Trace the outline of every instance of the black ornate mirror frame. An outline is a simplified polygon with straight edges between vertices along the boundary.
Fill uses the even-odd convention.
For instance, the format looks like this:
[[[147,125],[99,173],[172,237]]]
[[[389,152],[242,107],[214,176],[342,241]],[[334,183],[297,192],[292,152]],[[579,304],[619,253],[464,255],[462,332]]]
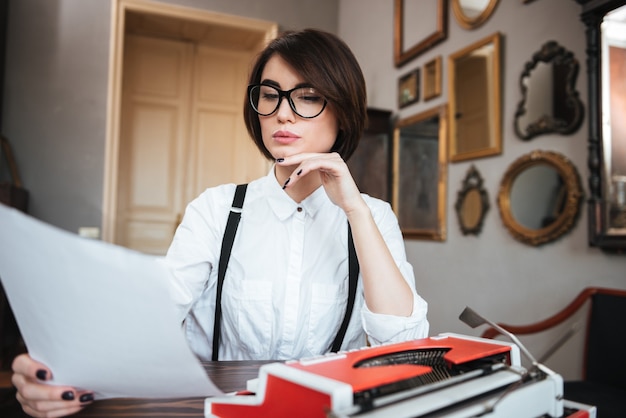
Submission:
[[[625,4],[625,0],[574,0],[582,6],[581,19],[586,27],[586,38],[589,122],[588,157],[589,176],[588,181],[589,190],[588,207],[588,235],[589,245],[609,251],[621,251],[626,250],[626,234],[617,234],[611,233],[608,225],[607,212],[608,197],[606,195],[606,181],[603,177],[604,166],[602,145],[601,112],[601,37],[600,24],[607,13]]]
[[[579,94],[575,86],[580,65],[572,53],[554,41],[548,41],[532,56],[532,60],[526,63],[519,82],[522,98],[518,105],[515,115],[514,129],[518,137],[524,140],[529,140],[539,135],[551,133],[570,134],[578,130],[583,120],[584,112],[583,105],[579,98]],[[540,62],[559,66],[567,69],[563,83],[563,105],[571,112],[569,121],[544,114],[537,121],[532,121],[525,127],[520,126],[520,118],[527,113],[528,86],[526,81],[530,80],[531,74]]]
[[[477,235],[481,232],[485,216],[490,207],[489,203],[488,194],[483,185],[483,180],[479,172],[473,164],[467,172],[462,184],[462,188],[457,193],[457,199],[455,205],[457,216],[461,230],[464,235],[472,234]],[[466,205],[469,194],[473,192],[477,192],[479,197],[479,202],[478,213],[472,214],[476,221],[470,225],[466,223],[466,214],[463,209],[467,209]]]
[[[502,178],[498,195],[497,201],[503,223],[515,239],[530,245],[537,246],[555,240],[563,235],[573,227],[578,215],[583,194],[579,175],[574,165],[564,155],[551,151],[536,150],[520,157],[511,164]],[[531,229],[522,225],[515,219],[511,205],[511,193],[514,181],[524,170],[538,165],[547,165],[555,169],[563,181],[564,189],[563,203],[561,211],[551,223],[539,229]]]

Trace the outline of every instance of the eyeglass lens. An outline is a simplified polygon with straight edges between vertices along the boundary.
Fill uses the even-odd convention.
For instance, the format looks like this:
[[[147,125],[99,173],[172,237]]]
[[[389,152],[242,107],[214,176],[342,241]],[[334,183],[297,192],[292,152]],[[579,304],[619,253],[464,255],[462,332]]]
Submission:
[[[311,87],[304,87],[298,88],[288,91],[282,91],[271,86],[265,85],[257,85],[250,88],[250,101],[255,111],[263,116],[267,116],[275,112],[278,108],[284,95],[288,100],[290,106],[295,113],[304,118],[312,118],[318,116],[323,110],[326,104],[324,97]]]

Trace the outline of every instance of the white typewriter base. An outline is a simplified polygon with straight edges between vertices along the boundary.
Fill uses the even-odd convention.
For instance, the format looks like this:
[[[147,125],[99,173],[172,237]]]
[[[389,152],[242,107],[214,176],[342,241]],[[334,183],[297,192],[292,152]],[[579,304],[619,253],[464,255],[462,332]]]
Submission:
[[[526,418],[546,415],[557,418],[563,416],[563,406],[562,379],[558,374],[549,374],[544,380],[528,383],[510,392],[499,401],[492,412],[489,411],[503,391],[487,396],[476,396],[472,393],[476,388],[476,382],[468,382],[417,397],[409,398],[396,403],[379,407],[365,413],[361,413],[357,415],[337,413],[332,417],[341,418],[355,417],[362,418],[415,418],[420,417],[437,418],[441,417],[452,418],[468,418],[478,416],[492,418]],[[482,378],[480,382],[480,386],[488,385],[487,378]]]
[[[584,404],[572,401],[566,399],[564,402],[564,407],[574,409],[578,411],[582,411],[587,413],[587,416],[584,416],[584,418],[597,418],[597,408],[594,406]]]

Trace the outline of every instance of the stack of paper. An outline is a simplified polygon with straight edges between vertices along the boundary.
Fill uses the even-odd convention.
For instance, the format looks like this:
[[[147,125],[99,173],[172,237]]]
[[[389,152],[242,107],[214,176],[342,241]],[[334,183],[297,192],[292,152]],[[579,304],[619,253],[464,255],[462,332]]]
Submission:
[[[170,272],[158,258],[99,241],[80,237],[43,223],[16,210],[0,204],[0,277],[30,355],[50,367],[54,377],[52,384],[64,384],[95,391],[96,398],[117,397],[172,397],[205,396],[221,394],[206,375],[201,365],[187,345],[168,290]]]

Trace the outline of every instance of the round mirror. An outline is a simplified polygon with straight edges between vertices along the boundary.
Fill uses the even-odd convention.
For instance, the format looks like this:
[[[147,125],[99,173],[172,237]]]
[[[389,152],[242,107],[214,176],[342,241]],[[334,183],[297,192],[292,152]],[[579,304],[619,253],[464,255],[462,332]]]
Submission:
[[[562,178],[554,167],[546,164],[540,164],[527,168],[518,174],[514,180],[510,192],[511,210],[514,219],[525,228],[536,230],[550,225],[562,212],[565,187]]]
[[[454,14],[461,27],[468,29],[472,29],[476,28],[485,22],[492,14],[499,0],[453,0],[452,5]]]
[[[555,240],[570,230],[578,215],[582,194],[580,179],[576,169],[570,161],[559,153],[537,150],[521,157],[511,164],[502,180],[498,197],[498,204],[503,223],[516,239],[531,245],[538,245]]]

